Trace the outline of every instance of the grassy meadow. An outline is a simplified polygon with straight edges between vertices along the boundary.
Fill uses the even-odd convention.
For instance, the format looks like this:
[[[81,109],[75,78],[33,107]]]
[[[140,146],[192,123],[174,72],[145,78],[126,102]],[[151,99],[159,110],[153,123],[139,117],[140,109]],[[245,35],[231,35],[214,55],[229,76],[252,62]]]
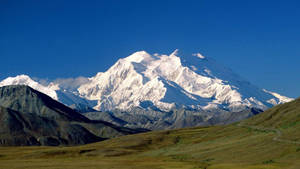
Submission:
[[[239,168],[248,169],[280,169],[285,168],[296,169],[300,169],[300,105],[299,99],[290,103],[278,106],[250,119],[237,123],[225,126],[199,127],[174,130],[164,131],[156,131],[119,137],[101,142],[85,145],[73,147],[0,147],[0,168],[14,169],[19,168],[26,169],[45,168],[72,169],[76,168],[93,169],[99,168],[104,169],[134,169],[138,168],[145,169],[231,169]]]

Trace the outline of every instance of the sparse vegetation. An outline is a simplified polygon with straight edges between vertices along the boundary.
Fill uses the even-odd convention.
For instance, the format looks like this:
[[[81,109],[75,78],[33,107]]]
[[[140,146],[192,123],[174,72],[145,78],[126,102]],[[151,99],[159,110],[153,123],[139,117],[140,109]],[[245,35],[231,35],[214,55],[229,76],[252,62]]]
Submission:
[[[264,161],[263,164],[270,164],[275,162],[272,160],[266,160],[268,161]]]
[[[110,168],[123,169],[134,169],[138,168],[147,169],[201,169],[205,168],[210,169],[233,169],[237,168],[250,169],[271,169],[296,168],[300,166],[300,148],[297,142],[280,141],[280,139],[285,140],[295,140],[300,134],[300,127],[299,122],[288,128],[283,128],[284,124],[288,124],[288,120],[295,121],[299,121],[298,115],[300,111],[293,111],[293,114],[283,110],[289,109],[290,105],[294,106],[295,102],[299,105],[299,100],[287,104],[278,106],[266,112],[240,123],[251,126],[260,126],[255,130],[239,125],[238,123],[225,126],[203,127],[190,128],[166,131],[157,131],[119,137],[101,142],[81,146],[69,147],[2,147],[0,150],[0,168],[61,168],[65,169],[82,168],[87,168],[91,169],[96,168],[106,169]],[[262,129],[269,128],[280,129],[282,135],[276,140],[274,140],[278,133]],[[263,118],[268,117],[275,111],[279,111],[270,118]],[[273,121],[278,116],[280,116],[280,121]]]

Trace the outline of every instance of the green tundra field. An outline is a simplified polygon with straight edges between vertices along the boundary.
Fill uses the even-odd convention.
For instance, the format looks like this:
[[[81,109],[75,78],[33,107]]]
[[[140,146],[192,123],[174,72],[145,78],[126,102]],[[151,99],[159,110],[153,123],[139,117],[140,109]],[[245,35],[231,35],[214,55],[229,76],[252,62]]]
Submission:
[[[176,169],[199,169],[203,168],[212,169],[232,169],[236,168],[251,169],[277,169],[287,168],[296,169],[300,168],[300,98],[292,102],[277,106],[250,119],[229,125],[223,126],[201,127],[164,131],[156,131],[139,134],[124,136],[96,143],[72,147],[0,147],[0,168],[14,169],[17,168],[26,168],[30,169],[39,168],[55,168],[70,169],[79,168],[92,169],[96,168],[134,169],[138,168],[145,169]]]

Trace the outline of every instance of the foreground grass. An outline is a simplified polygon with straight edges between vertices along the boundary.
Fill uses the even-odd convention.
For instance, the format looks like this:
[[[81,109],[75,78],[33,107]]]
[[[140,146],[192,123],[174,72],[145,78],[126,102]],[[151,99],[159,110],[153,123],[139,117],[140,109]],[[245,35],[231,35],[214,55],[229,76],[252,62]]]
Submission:
[[[234,168],[243,168],[247,169],[262,168],[274,169],[281,168],[299,168],[300,164],[300,145],[283,143],[274,141],[273,137],[277,134],[271,131],[257,130],[239,126],[235,124],[227,126],[219,126],[204,128],[203,127],[166,131],[151,132],[134,135],[125,136],[97,143],[82,146],[70,147],[4,147],[0,148],[0,168],[7,168],[11,169],[18,168],[61,168],[65,169],[74,168],[101,168],[132,169],[141,168],[145,169],[178,168],[194,169],[207,168],[211,169]],[[284,137],[291,138],[296,131],[287,130],[283,135]]]
[[[252,118],[239,123],[225,126],[203,127],[190,128],[177,130],[151,132],[120,137],[93,144],[73,147],[0,147],[0,168],[17,169],[15,168],[30,169],[40,168],[67,169],[94,169],[98,168],[105,169],[177,169],[233,169],[237,168],[250,169],[283,169],[281,168],[300,169],[300,98],[290,103],[277,106]]]

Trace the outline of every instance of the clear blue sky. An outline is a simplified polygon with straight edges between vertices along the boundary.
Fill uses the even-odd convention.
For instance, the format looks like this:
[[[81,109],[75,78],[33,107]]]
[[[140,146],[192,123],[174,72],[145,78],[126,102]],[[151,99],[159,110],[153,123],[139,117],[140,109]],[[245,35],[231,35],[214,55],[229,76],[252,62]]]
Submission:
[[[290,1],[286,0],[278,1],[261,0],[255,1],[208,0],[204,1],[198,0],[193,1],[185,0],[178,1],[174,0],[167,1],[163,0],[120,0],[94,1],[84,0],[80,1],[54,0],[43,1],[37,0],[0,0],[0,79],[19,74],[27,74],[34,77],[55,79],[61,77],[94,76],[97,72],[104,71],[121,57],[125,57],[136,51],[145,50],[151,53],[170,53],[177,48],[183,53],[188,54],[198,52],[214,58],[219,62],[229,67],[255,85],[293,97],[300,97],[300,1]]]

